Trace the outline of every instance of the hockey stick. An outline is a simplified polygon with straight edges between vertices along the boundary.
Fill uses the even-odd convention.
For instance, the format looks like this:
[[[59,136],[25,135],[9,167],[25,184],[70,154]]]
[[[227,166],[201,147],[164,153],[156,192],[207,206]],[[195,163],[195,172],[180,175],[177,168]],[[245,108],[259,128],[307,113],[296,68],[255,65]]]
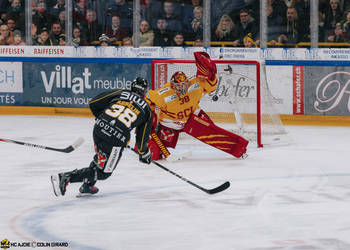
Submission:
[[[166,171],[174,175],[182,180],[195,187],[209,194],[213,194],[221,192],[225,190],[230,186],[230,182],[227,181],[221,185],[217,187],[212,189],[208,189],[204,188],[193,182],[178,174],[167,168],[159,163],[155,161],[151,160],[152,163]],[[131,150],[137,154],[139,153],[135,150],[136,149],[131,148],[128,146]]]
[[[41,145],[23,142],[9,139],[0,138],[0,143],[1,141],[3,142],[12,143],[35,148],[40,148],[40,149],[56,151],[65,153],[69,153],[73,151],[81,145],[84,141],[85,140],[81,137],[80,137],[72,144],[67,147],[62,149],[45,146]]]

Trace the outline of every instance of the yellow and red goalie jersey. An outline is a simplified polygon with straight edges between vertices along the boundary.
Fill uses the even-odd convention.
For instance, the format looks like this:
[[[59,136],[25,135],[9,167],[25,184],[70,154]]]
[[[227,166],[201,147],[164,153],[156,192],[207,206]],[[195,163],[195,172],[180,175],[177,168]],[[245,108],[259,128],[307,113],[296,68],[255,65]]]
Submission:
[[[158,118],[160,123],[170,128],[181,130],[191,115],[195,110],[199,108],[199,103],[201,99],[204,94],[208,94],[216,90],[217,84],[217,80],[216,76],[212,82],[206,78],[196,77],[189,82],[189,86],[186,94],[179,96],[172,88],[170,82],[166,83],[162,88],[155,90],[149,90],[145,98],[150,105],[153,112],[156,106],[159,110]]]

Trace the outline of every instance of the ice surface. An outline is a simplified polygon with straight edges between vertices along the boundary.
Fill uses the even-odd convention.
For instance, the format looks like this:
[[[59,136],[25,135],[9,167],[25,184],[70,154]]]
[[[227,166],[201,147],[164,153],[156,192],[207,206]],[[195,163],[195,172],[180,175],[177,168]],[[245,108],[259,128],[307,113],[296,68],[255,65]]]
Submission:
[[[291,145],[258,149],[252,144],[248,149],[249,157],[244,160],[234,159],[228,155],[203,144],[193,143],[187,139],[180,141],[176,153],[193,152],[191,157],[175,163],[160,162],[165,166],[205,188],[213,188],[229,180],[232,187],[221,193],[210,196],[154,165],[141,165],[133,152],[127,151],[110,179],[96,183],[101,192],[94,197],[75,199],[80,184],[70,184],[64,197],[54,197],[49,178],[51,174],[88,166],[93,156],[93,148],[91,134],[94,119],[88,118],[30,116],[0,116],[0,138],[6,138],[50,146],[64,148],[81,136],[85,139],[85,143],[74,152],[67,154],[0,142],[1,173],[0,178],[0,240],[7,239],[11,242],[67,242],[70,249],[152,250],[294,250],[350,250],[350,167],[349,163],[350,127],[301,127],[288,126],[287,130],[294,141]],[[51,247],[38,247],[38,249],[54,249]]]

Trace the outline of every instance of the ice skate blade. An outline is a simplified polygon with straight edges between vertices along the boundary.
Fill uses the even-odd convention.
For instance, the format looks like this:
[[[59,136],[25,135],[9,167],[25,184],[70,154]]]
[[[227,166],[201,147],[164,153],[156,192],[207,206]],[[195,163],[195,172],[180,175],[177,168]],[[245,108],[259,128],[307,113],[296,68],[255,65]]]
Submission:
[[[76,196],[76,198],[82,198],[87,197],[94,196],[97,194],[85,193],[78,193]]]
[[[60,196],[62,195],[59,187],[59,176],[57,175],[51,175],[51,181],[53,189],[55,196],[59,197]]]

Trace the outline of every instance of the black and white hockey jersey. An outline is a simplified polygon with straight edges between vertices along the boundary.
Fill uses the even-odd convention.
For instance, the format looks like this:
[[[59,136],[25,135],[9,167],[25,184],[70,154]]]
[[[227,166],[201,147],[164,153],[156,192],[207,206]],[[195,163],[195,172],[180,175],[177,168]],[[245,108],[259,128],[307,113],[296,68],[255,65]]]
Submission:
[[[89,103],[89,107],[96,118],[95,121],[94,133],[98,133],[99,137],[101,137],[117,146],[126,146],[130,139],[130,133],[132,129],[136,128],[136,143],[140,153],[144,153],[147,148],[147,144],[151,129],[152,113],[148,104],[142,97],[135,93],[127,90],[118,90],[114,91],[103,92],[92,99]]]

